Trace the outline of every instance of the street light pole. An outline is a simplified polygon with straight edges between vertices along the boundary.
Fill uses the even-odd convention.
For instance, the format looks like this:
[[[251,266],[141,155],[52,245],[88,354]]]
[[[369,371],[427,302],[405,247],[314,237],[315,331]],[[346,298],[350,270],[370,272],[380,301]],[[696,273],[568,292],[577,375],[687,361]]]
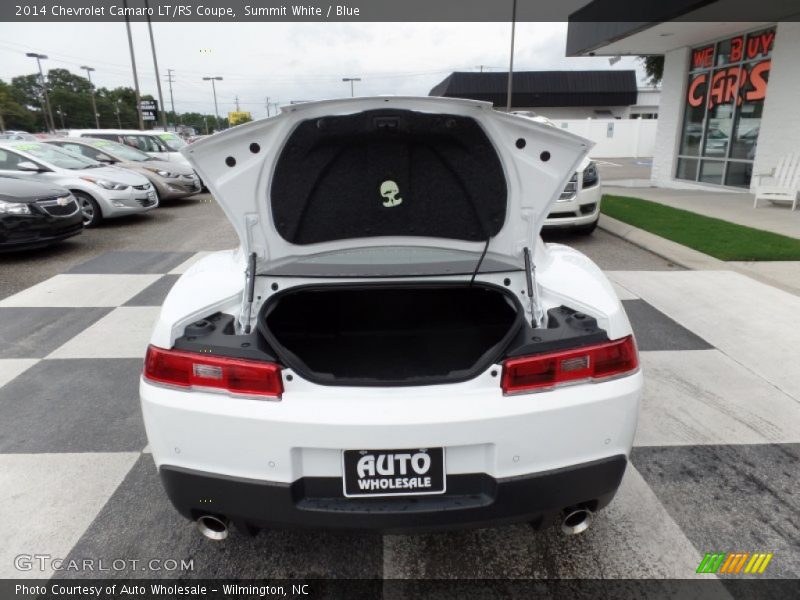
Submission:
[[[344,82],[348,82],[350,83],[351,93],[351,97],[354,97],[354,82],[360,82],[362,78],[352,78],[346,77],[341,79]]]
[[[224,79],[220,76],[215,76],[211,77],[203,77],[202,79],[205,81],[211,81],[214,100],[215,112],[217,123],[217,127],[221,129],[217,100],[215,85],[215,81],[221,81]]]
[[[94,88],[91,79],[91,72],[95,71],[93,67],[85,66],[79,67],[87,72],[87,79],[89,80],[92,109],[94,114],[96,127],[99,129],[100,127],[99,119],[99,115],[97,111]]]
[[[151,20],[149,13],[149,4],[148,0],[144,0],[147,16],[146,16],[153,59],[159,102],[159,106],[161,110],[161,120],[163,128],[166,132],[167,128],[166,111],[165,111],[158,65]]]
[[[133,43],[129,16],[128,15],[128,7],[127,0],[123,0],[123,6],[125,10],[125,21],[133,74],[135,89],[135,93],[136,99],[139,129],[143,131],[144,127],[143,115],[141,108],[141,101],[139,85]]]
[[[44,109],[47,111],[43,113],[45,124],[45,128],[49,131],[55,131],[55,122],[53,118],[53,114],[51,108],[44,75],[41,64],[41,60],[49,58],[46,55],[30,52],[25,54],[28,57],[36,58],[41,80],[44,102]],[[48,121],[48,116],[49,118],[49,124]]]
[[[513,0],[512,13],[511,46],[510,49],[510,60],[507,84],[507,112],[511,113],[512,103],[513,77],[514,50],[515,48],[515,31],[517,8],[517,0]]]
[[[66,129],[64,117],[65,113],[62,110],[61,106],[59,104],[57,107],[57,112],[60,118],[62,129]]]

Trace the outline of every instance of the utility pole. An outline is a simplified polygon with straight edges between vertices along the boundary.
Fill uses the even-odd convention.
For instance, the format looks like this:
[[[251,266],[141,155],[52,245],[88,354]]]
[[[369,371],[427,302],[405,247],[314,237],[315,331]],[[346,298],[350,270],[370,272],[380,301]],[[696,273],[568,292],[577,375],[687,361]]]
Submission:
[[[235,97],[235,101],[236,111],[239,112],[240,110],[239,100],[238,95]]]
[[[66,129],[64,118],[64,114],[60,105],[57,105],[57,112],[60,118],[61,126],[62,124],[62,129]]]
[[[174,101],[172,84],[174,81],[173,77],[174,69],[167,69],[167,80],[169,84],[169,88],[171,107],[171,111],[173,114],[173,119],[177,119],[177,116],[175,112],[175,108]]]
[[[99,118],[99,114],[97,110],[95,98],[95,94],[94,87],[91,80],[91,72],[96,70],[93,67],[86,66],[79,67],[87,72],[87,78],[89,82],[90,86],[91,101],[94,117],[96,128],[100,128]]]
[[[214,76],[210,77],[203,77],[202,79],[205,81],[211,81],[214,100],[215,112],[216,119],[218,128],[221,128],[217,100],[215,85],[215,81],[220,81],[224,79],[220,76]]]
[[[270,116],[270,101],[269,103],[270,97],[265,97],[265,101],[266,115],[268,119]]]
[[[115,104],[115,113],[117,118],[118,128],[122,129],[120,114],[119,103],[119,99]]]
[[[354,82],[360,82],[362,78],[354,78],[346,77],[341,79],[344,82],[348,82],[350,83],[351,93],[351,97],[354,97]]]
[[[163,100],[162,89],[157,60],[157,55],[154,40],[152,25],[149,13],[149,4],[148,0],[144,0],[147,16],[146,16],[154,67],[157,86],[162,127],[166,132],[167,126],[166,113]]]
[[[45,128],[50,132],[55,131],[55,121],[54,121],[48,94],[46,83],[41,64],[41,60],[48,59],[47,55],[30,52],[25,54],[28,57],[36,58],[40,75],[44,101],[43,112],[43,119],[45,123]]]
[[[135,88],[136,104],[136,108],[138,115],[138,122],[140,131],[144,129],[144,125],[143,116],[141,108],[141,100],[139,84],[135,58],[132,36],[129,16],[128,15],[128,5],[127,0],[123,0],[123,6],[125,10],[125,20],[133,75]]]
[[[512,103],[513,75],[514,50],[515,46],[515,29],[517,9],[517,0],[513,0],[512,15],[511,44],[510,51],[510,60],[507,87],[507,112],[511,113]]]

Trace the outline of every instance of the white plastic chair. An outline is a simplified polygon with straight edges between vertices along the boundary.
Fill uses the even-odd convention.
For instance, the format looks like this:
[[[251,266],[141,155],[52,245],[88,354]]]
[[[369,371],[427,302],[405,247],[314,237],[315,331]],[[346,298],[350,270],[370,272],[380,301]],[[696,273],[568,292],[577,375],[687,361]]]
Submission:
[[[796,210],[800,193],[800,153],[791,153],[781,158],[776,167],[771,173],[754,175],[756,179],[754,208],[758,207],[759,200],[767,200],[773,202],[791,202],[791,211]],[[763,184],[764,178],[773,180],[768,186]]]

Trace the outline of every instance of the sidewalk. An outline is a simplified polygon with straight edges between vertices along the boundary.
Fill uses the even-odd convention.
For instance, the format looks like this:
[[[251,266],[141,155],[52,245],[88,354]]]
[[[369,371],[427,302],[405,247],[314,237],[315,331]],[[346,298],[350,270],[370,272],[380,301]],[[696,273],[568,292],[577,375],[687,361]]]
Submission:
[[[604,194],[634,197],[660,203],[665,205],[746,226],[800,239],[800,210],[792,212],[787,206],[776,206],[766,202],[761,202],[758,209],[753,209],[753,195],[746,192],[738,193],[727,191],[722,192],[699,190],[689,190],[649,187],[630,187],[614,186],[612,181],[602,187]]]

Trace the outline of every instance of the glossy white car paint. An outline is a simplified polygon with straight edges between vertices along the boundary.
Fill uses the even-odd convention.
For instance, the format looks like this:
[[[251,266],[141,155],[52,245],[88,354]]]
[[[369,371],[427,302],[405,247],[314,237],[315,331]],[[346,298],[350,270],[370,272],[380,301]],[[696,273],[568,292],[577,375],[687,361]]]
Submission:
[[[377,387],[319,385],[286,368],[282,370],[284,390],[281,399],[253,400],[216,392],[179,390],[141,379],[140,393],[147,434],[155,463],[217,475],[287,483],[303,477],[341,477],[343,449],[445,447],[446,474],[486,473],[496,478],[532,474],[620,455],[628,456],[632,446],[643,382],[640,370],[614,380],[568,385],[542,392],[504,395],[498,378],[502,365],[492,365],[467,382],[419,386]],[[176,283],[166,299],[151,338],[151,345],[169,350],[191,322],[220,311],[241,320],[248,254],[256,252],[260,269],[290,263],[299,256],[366,246],[426,246],[482,252],[483,243],[412,237],[370,238],[294,246],[278,235],[272,222],[268,201],[270,176],[283,141],[299,120],[326,115],[359,112],[388,104],[395,108],[473,116],[486,131],[502,159],[510,192],[506,224],[489,244],[489,253],[522,264],[524,247],[531,247],[539,312],[564,305],[596,318],[612,341],[631,335],[633,331],[614,289],[597,266],[584,255],[566,246],[545,245],[538,236],[546,217],[565,184],[589,150],[590,143],[572,134],[496,111],[485,103],[437,98],[376,98],[324,102],[288,107],[279,117],[240,126],[189,146],[184,151],[231,220],[241,240],[240,249],[210,254],[192,266]],[[253,317],[274,294],[321,279],[281,276],[279,291],[271,289],[275,278],[256,277]],[[480,275],[476,280],[519,290],[524,299],[527,279],[522,269]],[[414,278],[418,281],[464,281],[464,275]],[[536,316],[526,300],[522,302],[528,322]],[[338,278],[323,282],[341,284],[359,279]],[[369,280],[409,282],[407,277]],[[538,194],[524,193],[535,180]],[[525,152],[517,147],[518,138],[526,138]],[[248,149],[254,141],[261,146],[257,154]],[[235,157],[235,169],[225,163],[228,156]],[[548,162],[540,159],[544,151],[551,153]]]
[[[483,128],[493,142],[506,171],[509,201],[505,225],[491,241],[488,251],[521,260],[523,250],[538,234],[549,209],[591,146],[591,142],[573,134],[526,119],[495,111],[489,103],[456,99],[391,97],[336,100],[287,106],[278,117],[244,124],[189,145],[183,151],[229,218],[247,252],[257,252],[260,267],[272,267],[299,257],[356,247],[381,246],[428,246],[481,252],[484,243],[421,237],[397,237],[363,238],[297,246],[284,240],[275,229],[268,203],[270,178],[283,143],[288,135],[300,121],[335,114],[348,114],[368,109],[393,108],[473,117]],[[248,148],[255,141],[261,150],[255,155]],[[532,181],[536,181],[536,194],[528,193]],[[521,150],[515,143],[525,137],[526,145]],[[235,167],[227,166],[228,157],[235,159]],[[547,161],[540,158],[546,151]]]
[[[341,476],[341,449],[445,446],[447,473],[485,472],[498,478],[539,472],[621,454],[628,455],[633,442],[642,387],[642,372],[616,380],[562,387],[549,392],[504,396],[495,375],[501,366],[495,364],[474,379],[457,384],[390,388],[336,387],[313,384],[287,368],[283,372],[285,393],[280,401],[239,399],[218,393],[174,390],[141,380],[140,391],[147,434],[155,462],[218,474],[286,482],[305,476]],[[245,257],[239,250],[211,254],[192,266],[174,286],[164,304],[151,339],[153,345],[169,349],[186,325],[217,310],[234,315],[240,310]],[[567,304],[596,317],[611,339],[619,339],[633,332],[613,288],[594,263],[580,253],[565,246],[546,246],[541,242],[536,246],[537,279],[545,309]],[[498,284],[508,275],[521,290],[525,283],[519,272],[481,276],[479,280]],[[265,282],[257,281],[256,295],[266,301],[273,292]],[[310,279],[283,280],[283,288],[310,283]]]

